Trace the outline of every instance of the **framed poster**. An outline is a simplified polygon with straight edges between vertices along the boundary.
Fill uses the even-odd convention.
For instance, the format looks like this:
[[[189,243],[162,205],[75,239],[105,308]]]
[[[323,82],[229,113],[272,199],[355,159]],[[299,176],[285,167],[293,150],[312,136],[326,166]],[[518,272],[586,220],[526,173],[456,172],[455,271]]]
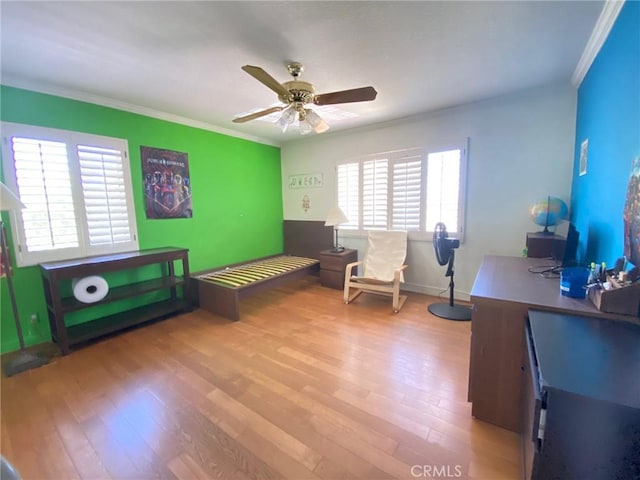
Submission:
[[[151,147],[141,146],[141,156],[143,176],[143,189],[145,197],[145,206],[147,219],[192,218],[192,208],[190,179],[187,153],[165,150]]]
[[[636,267],[640,267],[640,155],[633,160],[627,188],[626,197],[623,212],[623,219],[624,253],[625,257]]]

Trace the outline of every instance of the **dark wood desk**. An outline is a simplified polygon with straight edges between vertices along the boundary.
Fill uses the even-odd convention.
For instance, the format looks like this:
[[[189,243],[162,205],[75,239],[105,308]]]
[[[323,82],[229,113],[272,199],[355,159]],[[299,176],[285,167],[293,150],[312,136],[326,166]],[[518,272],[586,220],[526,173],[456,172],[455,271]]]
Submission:
[[[530,308],[539,310],[628,321],[639,323],[636,317],[607,314],[597,310],[588,299],[580,300],[560,295],[559,279],[549,279],[529,272],[528,268],[551,264],[545,259],[495,256],[485,256],[471,292],[471,300],[474,305],[472,321],[472,333],[468,398],[472,403],[472,415],[476,418],[516,432],[521,432],[521,385],[524,345],[525,320]]]
[[[640,336],[640,325],[629,323],[531,310],[525,341],[528,347],[528,360],[523,377],[523,432],[525,480],[545,480],[555,478],[588,480],[640,478]]]

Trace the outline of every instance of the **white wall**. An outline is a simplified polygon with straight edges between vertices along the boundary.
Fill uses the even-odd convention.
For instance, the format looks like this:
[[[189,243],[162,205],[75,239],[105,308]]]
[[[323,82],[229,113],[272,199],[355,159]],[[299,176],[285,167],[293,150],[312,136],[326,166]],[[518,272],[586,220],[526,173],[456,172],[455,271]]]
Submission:
[[[469,138],[465,241],[456,254],[456,297],[467,299],[484,254],[493,254],[520,256],[525,245],[526,232],[540,230],[529,218],[528,208],[531,203],[548,195],[558,196],[568,202],[570,197],[576,110],[576,91],[568,85],[551,85],[468,105],[360,129],[320,135],[285,144],[282,148],[283,202],[284,218],[294,220],[324,220],[329,209],[335,202],[335,166],[341,160],[367,154],[414,147],[437,147],[441,144]],[[406,277],[406,289],[435,295],[448,286],[448,280],[444,277],[445,269],[436,263],[431,241],[410,241]],[[291,189],[287,182],[289,175],[321,172],[324,176],[324,188]],[[340,242],[349,248],[357,248],[361,259],[366,247],[366,238],[345,236],[341,231]],[[304,212],[302,199],[307,194],[310,209]]]

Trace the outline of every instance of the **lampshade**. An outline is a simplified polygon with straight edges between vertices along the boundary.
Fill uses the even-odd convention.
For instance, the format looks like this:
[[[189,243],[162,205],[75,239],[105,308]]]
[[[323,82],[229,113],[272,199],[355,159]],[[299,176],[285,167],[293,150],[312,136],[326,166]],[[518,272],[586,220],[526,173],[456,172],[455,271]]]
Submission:
[[[325,224],[325,226],[334,226],[346,223],[348,223],[349,220],[342,210],[336,206],[329,210]]]
[[[0,182],[0,211],[13,211],[20,210],[26,208],[24,204],[20,200],[4,183]]]

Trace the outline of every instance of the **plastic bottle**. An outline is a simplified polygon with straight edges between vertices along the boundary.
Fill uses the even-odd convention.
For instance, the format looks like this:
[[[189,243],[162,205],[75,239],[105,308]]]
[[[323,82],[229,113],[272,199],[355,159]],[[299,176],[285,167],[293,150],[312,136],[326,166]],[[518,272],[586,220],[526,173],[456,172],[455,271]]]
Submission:
[[[588,283],[590,284],[595,283],[597,279],[596,276],[596,267],[595,262],[591,262],[589,275],[588,279]]]

